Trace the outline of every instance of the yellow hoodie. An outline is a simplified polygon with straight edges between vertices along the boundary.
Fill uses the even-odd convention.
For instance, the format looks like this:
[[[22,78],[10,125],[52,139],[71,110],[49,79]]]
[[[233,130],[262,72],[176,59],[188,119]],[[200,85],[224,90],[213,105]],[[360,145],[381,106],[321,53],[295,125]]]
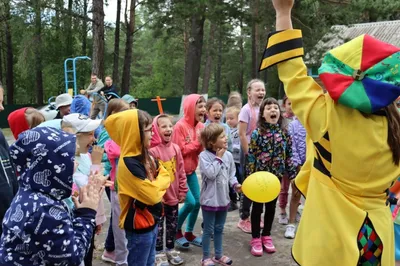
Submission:
[[[158,165],[156,180],[150,181],[146,176],[146,172],[144,166],[141,162],[142,149],[139,126],[138,115],[138,110],[130,110],[112,115],[105,121],[105,127],[111,138],[114,141],[120,146],[121,150],[117,173],[118,187],[118,192],[121,209],[121,213],[119,223],[120,228],[131,229],[135,230],[132,226],[133,223],[132,218],[133,201],[136,200],[136,206],[139,200],[142,206],[145,205],[148,210],[155,216],[162,213],[162,206],[161,201],[171,181],[169,174],[161,164]]]

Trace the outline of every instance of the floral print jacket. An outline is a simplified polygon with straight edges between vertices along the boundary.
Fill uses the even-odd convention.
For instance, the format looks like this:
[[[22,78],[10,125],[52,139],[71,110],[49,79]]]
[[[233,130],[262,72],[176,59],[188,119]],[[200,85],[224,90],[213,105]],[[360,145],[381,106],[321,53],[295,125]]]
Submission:
[[[277,124],[272,124],[266,123],[266,130],[259,128],[255,129],[252,134],[249,146],[249,151],[246,164],[246,176],[258,171],[267,171],[276,175],[280,180],[285,172],[287,172],[290,179],[296,178],[296,167],[292,161],[292,144],[290,135]]]

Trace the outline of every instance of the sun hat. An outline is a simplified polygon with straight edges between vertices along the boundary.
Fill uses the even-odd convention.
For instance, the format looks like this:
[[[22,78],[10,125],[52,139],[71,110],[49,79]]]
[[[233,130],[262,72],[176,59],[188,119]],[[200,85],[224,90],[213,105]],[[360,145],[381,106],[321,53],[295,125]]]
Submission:
[[[71,104],[73,100],[71,96],[67,93],[57,95],[55,105],[56,105],[56,109],[58,109],[63,106],[66,106],[71,105]]]
[[[95,131],[100,125],[102,121],[102,120],[99,119],[95,120],[91,119],[87,116],[82,114],[76,113],[75,113],[67,115],[62,118],[62,122],[70,125],[76,129],[77,133],[83,133]]]
[[[393,103],[400,96],[400,75],[399,71],[400,59],[400,48],[394,46],[376,39],[368,35],[362,35],[338,47],[333,49],[326,54],[319,70],[319,76],[332,99],[341,104],[365,113],[373,113]]]
[[[129,104],[133,102],[137,103],[136,104],[138,103],[138,99],[137,99],[132,96],[128,94],[126,94],[120,98],[124,99],[123,100]]]

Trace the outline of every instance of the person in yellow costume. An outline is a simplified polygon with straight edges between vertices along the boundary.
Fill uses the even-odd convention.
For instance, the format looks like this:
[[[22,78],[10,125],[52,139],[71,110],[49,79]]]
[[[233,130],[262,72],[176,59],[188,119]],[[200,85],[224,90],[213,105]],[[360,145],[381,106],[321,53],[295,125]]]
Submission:
[[[126,232],[128,255],[128,266],[154,266],[156,251],[155,249],[158,231],[158,221],[163,215],[163,210],[162,199],[171,182],[171,178],[167,170],[152,157],[149,154],[148,150],[152,134],[152,119],[150,115],[143,111],[135,109],[122,112],[109,116],[105,122],[105,127],[111,138],[121,149],[117,172],[118,188],[118,194],[120,202],[121,210],[119,225]]]
[[[312,78],[307,76],[307,69],[302,58],[304,54],[301,31],[292,29],[291,12],[294,0],[272,0],[276,13],[276,32],[270,34],[260,67],[260,71],[277,63],[279,76],[283,83],[287,96],[291,100],[294,113],[307,130],[307,160],[295,180],[295,184],[306,198],[304,209],[292,250],[293,257],[298,264],[306,266],[345,265],[377,265],[390,266],[394,265],[394,247],[393,224],[387,200],[388,190],[400,174],[400,116],[393,102],[400,95],[398,67],[400,55],[398,48],[384,43],[366,35],[361,36],[329,52],[325,57],[320,70],[320,77],[328,93],[324,93],[322,89]]]

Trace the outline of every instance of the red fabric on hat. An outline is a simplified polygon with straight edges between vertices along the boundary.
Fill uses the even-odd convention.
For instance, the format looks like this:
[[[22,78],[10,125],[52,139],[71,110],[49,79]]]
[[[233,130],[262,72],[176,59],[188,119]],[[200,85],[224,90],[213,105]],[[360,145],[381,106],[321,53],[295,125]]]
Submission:
[[[8,118],[8,122],[11,130],[15,139],[18,139],[18,135],[24,131],[28,130],[29,126],[27,121],[25,117],[25,111],[29,108],[25,107],[27,108],[23,108],[16,110],[9,114]]]
[[[364,38],[361,59],[361,71],[365,71],[371,67],[378,63],[387,57],[395,53],[400,51],[399,48],[387,43],[383,42],[372,37],[368,35],[365,35]]]
[[[319,76],[325,87],[328,90],[329,94],[333,100],[338,101],[343,92],[351,85],[354,81],[353,77],[340,74],[327,73],[323,73],[319,75]]]

